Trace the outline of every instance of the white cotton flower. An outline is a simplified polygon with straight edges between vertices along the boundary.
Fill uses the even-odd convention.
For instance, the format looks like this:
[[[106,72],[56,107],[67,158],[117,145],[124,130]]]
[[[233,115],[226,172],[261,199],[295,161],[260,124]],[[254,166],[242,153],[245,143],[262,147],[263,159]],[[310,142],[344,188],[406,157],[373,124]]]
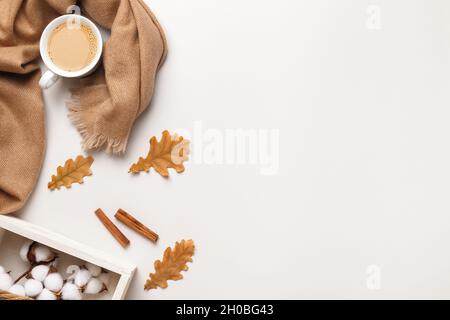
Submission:
[[[24,287],[23,286],[19,284],[15,284],[7,290],[10,293],[19,296],[26,296]]]
[[[33,298],[37,296],[41,293],[43,289],[43,285],[41,282],[34,279],[30,279],[26,281],[24,285],[25,291],[26,296]]]
[[[44,282],[45,279],[49,273],[50,269],[50,267],[46,265],[38,265],[32,269],[31,274],[32,278],[41,282]]]
[[[8,289],[12,286],[14,281],[13,281],[12,277],[8,274],[6,273],[2,273],[4,274],[0,274],[0,290],[3,291],[8,291]]]
[[[20,250],[20,258],[25,262],[30,262],[28,258],[28,254],[30,247],[33,242],[31,241],[27,241],[27,242],[23,244]]]
[[[74,284],[80,288],[82,288],[87,285],[87,284],[92,277],[91,273],[87,270],[86,269],[82,269],[76,273],[74,280]]]
[[[87,263],[86,266],[87,270],[91,273],[92,277],[97,277],[101,274],[102,270],[102,268],[96,265],[89,263]]]
[[[51,261],[54,257],[55,256],[53,252],[47,247],[42,245],[37,245],[35,248],[34,252],[36,259],[36,261],[37,263],[42,262],[47,262]]]
[[[71,283],[66,283],[63,287],[61,292],[61,296],[62,300],[81,300],[81,293],[79,288],[75,285]]]
[[[60,292],[63,286],[63,281],[64,283],[62,276],[58,273],[51,273],[45,278],[44,283],[45,288],[53,292]]]
[[[111,281],[111,273],[103,273],[97,278],[102,281],[106,287],[108,287]]]
[[[2,274],[6,273],[5,269],[1,266],[0,267],[0,274]]]
[[[36,300],[57,300],[57,296],[51,291],[47,289],[43,289],[41,293],[36,297]]]
[[[91,278],[85,288],[84,293],[89,294],[97,294],[103,291],[104,287],[104,285],[102,281],[97,278]]]

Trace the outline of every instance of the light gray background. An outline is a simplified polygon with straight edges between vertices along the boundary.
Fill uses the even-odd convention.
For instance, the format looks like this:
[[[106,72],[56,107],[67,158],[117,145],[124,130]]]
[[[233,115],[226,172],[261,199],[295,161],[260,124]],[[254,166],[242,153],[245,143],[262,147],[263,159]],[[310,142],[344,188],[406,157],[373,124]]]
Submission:
[[[58,165],[82,152],[78,133],[69,122],[64,104],[69,83],[61,82],[46,93],[48,147],[41,178],[31,200],[20,217],[138,265],[138,272],[127,295],[129,299],[266,298],[450,298],[450,152],[448,147],[450,134],[450,2],[443,0],[302,0],[189,0],[153,0],[148,3],[167,32],[170,53],[158,79],[157,92],[150,111],[144,114],[133,131],[126,156],[118,159],[95,153],[94,176],[86,179],[85,185],[57,192],[47,191],[47,182]],[[201,165],[189,163],[185,173],[165,180],[154,173],[132,178],[127,172],[129,165],[148,150],[148,139],[166,129],[192,129],[194,121],[201,121],[205,129],[280,129],[280,169],[277,175],[263,177],[254,165]],[[179,239],[195,239],[197,249],[194,262],[182,281],[170,283],[169,289],[143,292],[145,276],[153,270],[153,261],[161,257],[164,249]],[[161,239],[156,246],[123,227],[133,243],[128,250],[122,250],[98,222],[92,211],[99,207],[112,215],[119,206],[128,210],[159,232]],[[366,25],[368,5],[379,5],[382,13],[382,30],[369,30]],[[366,270],[371,264],[381,268],[381,290],[368,290]]]

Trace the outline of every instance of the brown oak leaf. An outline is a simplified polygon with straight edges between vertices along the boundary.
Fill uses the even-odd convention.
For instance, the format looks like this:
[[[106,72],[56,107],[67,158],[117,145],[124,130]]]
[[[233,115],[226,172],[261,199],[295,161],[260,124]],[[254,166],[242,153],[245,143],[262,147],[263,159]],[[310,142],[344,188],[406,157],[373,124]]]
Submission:
[[[184,278],[181,274],[182,271],[187,271],[188,269],[187,263],[192,261],[192,257],[194,254],[195,246],[193,240],[183,240],[180,242],[176,242],[174,249],[170,248],[170,247],[165,250],[163,259],[162,261],[158,260],[154,263],[155,273],[151,273],[150,276],[145,285],[145,290],[157,289],[158,287],[163,288],[167,288],[168,286],[167,280],[172,280],[176,281]]]
[[[59,189],[62,187],[71,188],[72,184],[77,183],[82,184],[84,177],[93,175],[90,168],[95,159],[91,156],[85,157],[81,155],[74,160],[70,159],[66,161],[64,167],[59,166],[57,169],[57,176],[53,175],[50,182],[48,184],[48,188],[51,190]]]
[[[190,142],[182,137],[178,137],[176,134],[172,136],[168,131],[164,131],[160,142],[158,142],[156,137],[152,137],[150,141],[150,149],[146,158],[140,157],[137,163],[132,165],[129,171],[131,173],[139,173],[143,171],[148,172],[153,167],[162,177],[169,177],[168,169],[171,168],[175,169],[177,173],[182,173],[185,169],[183,162],[188,160],[189,152],[189,146]]]

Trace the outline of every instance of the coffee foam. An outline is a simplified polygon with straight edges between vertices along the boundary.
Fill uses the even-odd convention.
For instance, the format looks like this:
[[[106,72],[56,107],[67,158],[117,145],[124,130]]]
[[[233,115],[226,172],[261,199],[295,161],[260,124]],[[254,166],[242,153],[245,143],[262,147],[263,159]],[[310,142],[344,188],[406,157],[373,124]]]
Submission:
[[[68,72],[78,71],[88,66],[94,59],[97,53],[98,48],[97,45],[98,40],[93,30],[89,27],[83,24],[79,25],[73,25],[66,23],[62,23],[53,30],[48,41],[48,54],[53,63],[60,68]]]

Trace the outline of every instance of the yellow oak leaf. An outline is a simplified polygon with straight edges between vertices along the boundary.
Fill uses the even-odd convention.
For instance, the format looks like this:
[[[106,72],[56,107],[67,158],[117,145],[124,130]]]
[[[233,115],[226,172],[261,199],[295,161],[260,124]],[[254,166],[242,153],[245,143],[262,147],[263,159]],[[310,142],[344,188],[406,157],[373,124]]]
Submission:
[[[181,274],[182,271],[187,271],[188,269],[187,263],[192,261],[192,257],[194,254],[195,246],[193,240],[183,240],[180,242],[176,242],[174,249],[170,248],[170,247],[165,250],[162,262],[158,260],[154,263],[155,271],[156,272],[149,275],[150,279],[147,280],[145,286],[144,285],[145,290],[157,289],[158,287],[163,288],[167,288],[168,286],[167,280],[172,280],[176,281],[184,278]]]
[[[93,175],[90,168],[95,159],[91,156],[85,157],[81,155],[74,160],[70,159],[66,161],[64,167],[59,166],[57,169],[57,176],[53,175],[50,182],[48,184],[48,188],[51,190],[59,189],[62,187],[71,188],[72,184],[77,183],[82,184],[84,177]]]
[[[137,174],[143,171],[148,172],[153,167],[162,177],[169,177],[169,173],[168,169],[171,168],[175,169],[177,173],[182,173],[185,169],[183,162],[188,160],[189,152],[189,146],[190,142],[182,137],[178,137],[176,134],[172,136],[168,131],[164,131],[160,142],[159,143],[156,137],[152,137],[150,141],[150,149],[146,158],[140,157],[137,163],[132,165],[129,172]]]

